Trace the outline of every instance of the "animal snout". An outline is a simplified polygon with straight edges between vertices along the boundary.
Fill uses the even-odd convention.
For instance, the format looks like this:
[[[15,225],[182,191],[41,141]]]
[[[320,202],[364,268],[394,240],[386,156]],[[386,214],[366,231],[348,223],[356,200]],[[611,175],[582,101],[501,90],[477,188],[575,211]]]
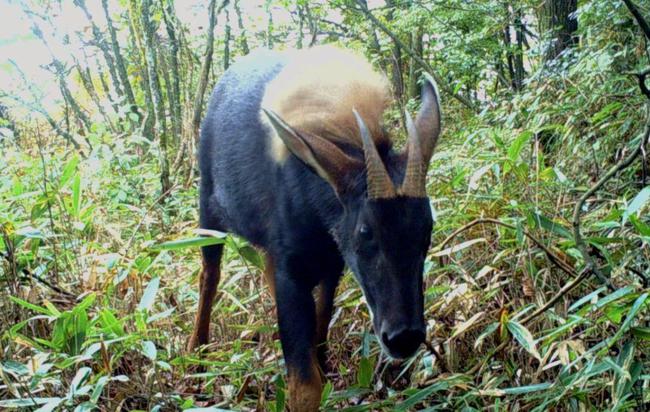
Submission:
[[[382,341],[391,356],[393,357],[402,359],[411,356],[425,339],[425,332],[424,328],[405,328],[407,327],[389,331],[382,332]]]

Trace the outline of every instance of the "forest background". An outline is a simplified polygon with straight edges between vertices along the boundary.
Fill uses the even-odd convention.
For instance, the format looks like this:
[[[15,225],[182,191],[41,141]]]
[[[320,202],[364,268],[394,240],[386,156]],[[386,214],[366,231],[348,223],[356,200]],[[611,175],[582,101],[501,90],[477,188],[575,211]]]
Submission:
[[[211,0],[207,2],[162,0],[0,0],[0,82],[0,407],[33,410],[283,410],[285,405],[283,366],[272,301],[260,274],[263,265],[255,249],[238,237],[201,238],[197,233],[196,142],[207,99],[214,84],[234,60],[256,48],[288,49],[331,43],[364,53],[389,78],[396,103],[386,115],[386,126],[404,139],[404,111],[416,112],[422,72],[436,78],[443,93],[443,135],[429,171],[429,190],[438,219],[424,270],[428,344],[406,363],[386,360],[375,340],[360,290],[348,274],[339,288],[330,336],[330,372],[321,403],[325,410],[483,410],[642,410],[649,402],[650,187],[648,173],[650,32],[648,3],[628,0],[374,0]],[[185,351],[197,303],[198,247],[206,242],[224,242],[227,250],[219,301],[214,310],[214,342],[200,354]]]

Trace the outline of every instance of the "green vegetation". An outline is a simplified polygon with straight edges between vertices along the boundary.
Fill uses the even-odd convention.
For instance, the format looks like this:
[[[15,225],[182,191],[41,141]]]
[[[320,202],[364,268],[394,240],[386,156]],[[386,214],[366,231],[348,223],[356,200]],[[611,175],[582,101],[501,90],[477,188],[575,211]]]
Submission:
[[[285,402],[284,372],[272,300],[261,277],[262,259],[243,239],[214,233],[206,238],[197,233],[197,178],[194,152],[198,126],[210,89],[233,60],[257,47],[287,48],[332,43],[362,52],[387,74],[398,100],[385,123],[398,134],[403,130],[402,110],[416,110],[421,72],[431,72],[443,89],[444,131],[429,171],[429,189],[438,218],[425,270],[425,303],[429,345],[405,363],[388,362],[380,353],[359,288],[348,274],[339,288],[330,339],[331,366],[321,406],[327,410],[642,410],[650,401],[650,191],[648,171],[650,100],[646,78],[650,64],[649,4],[615,0],[421,1],[305,0],[216,1],[191,5],[180,1],[82,1],[8,1],[30,24],[33,33],[0,40],[0,44],[36,44],[51,55],[47,80],[33,78],[18,62],[2,61],[0,68],[15,81],[0,89],[0,409],[51,410],[283,410]],[[224,242],[227,246],[219,298],[213,312],[214,342],[198,354],[185,351],[198,299],[199,246],[205,242]],[[85,21],[77,27],[63,27],[61,17],[71,13]],[[38,85],[55,82],[57,97]]]

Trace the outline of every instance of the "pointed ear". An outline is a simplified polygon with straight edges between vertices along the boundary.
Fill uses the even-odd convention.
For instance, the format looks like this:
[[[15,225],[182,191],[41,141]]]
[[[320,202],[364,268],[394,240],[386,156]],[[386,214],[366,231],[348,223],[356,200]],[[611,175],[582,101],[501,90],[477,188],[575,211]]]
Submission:
[[[339,198],[351,189],[352,179],[356,173],[363,169],[363,163],[359,160],[349,156],[333,143],[316,135],[298,132],[281,119],[274,111],[262,109],[279,137],[288,148],[290,152],[306,164],[331,185]]]
[[[441,119],[440,96],[437,86],[433,78],[429,74],[425,73],[421,96],[421,106],[415,120],[415,124],[422,151],[422,160],[425,167],[428,165],[438,140],[441,129]]]

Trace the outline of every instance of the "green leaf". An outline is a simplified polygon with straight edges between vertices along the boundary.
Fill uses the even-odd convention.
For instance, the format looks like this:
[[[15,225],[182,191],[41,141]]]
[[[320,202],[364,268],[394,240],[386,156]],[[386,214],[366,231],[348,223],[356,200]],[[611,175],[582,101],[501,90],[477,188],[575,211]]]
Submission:
[[[21,306],[39,313],[49,316],[55,316],[55,315],[52,311],[40,306],[35,305],[19,298],[13,296],[9,296],[9,299],[13,301],[15,303]]]
[[[125,332],[123,328],[122,324],[115,316],[110,309],[103,309],[99,314],[99,316],[102,327],[108,329],[118,337],[124,336]]]
[[[33,412],[50,412],[55,411],[60,404],[65,401],[65,398],[54,398]]]
[[[509,395],[518,395],[525,394],[533,392],[541,391],[549,389],[554,384],[550,383],[541,383],[537,384],[529,385],[525,386],[513,387],[500,389],[504,394]]]
[[[514,163],[518,159],[521,152],[524,146],[534,135],[531,131],[527,130],[519,135],[513,142],[508,149],[508,156],[510,160]]]
[[[67,162],[62,171],[59,183],[59,187],[63,187],[69,180],[72,176],[76,169],[79,162],[79,158],[75,153],[72,158]]]
[[[499,326],[499,322],[493,322],[485,328],[483,332],[479,335],[474,344],[474,348],[476,349],[480,348],[483,342],[488,336],[492,334],[497,330]]]
[[[630,215],[629,218],[630,221],[639,233],[643,236],[650,237],[650,225],[645,224],[643,221],[636,217],[636,215]]]
[[[650,186],[646,186],[645,188],[641,190],[628,206],[623,214],[623,225],[630,216],[635,214],[643,208],[650,200]]]
[[[606,296],[601,299],[594,305],[596,308],[600,308],[610,303],[620,299],[630,294],[634,293],[634,286],[627,286],[617,290],[609,295]]]
[[[238,248],[240,255],[248,262],[259,269],[264,269],[264,263],[262,258],[255,248],[249,245],[245,245]]]
[[[414,406],[428,398],[435,392],[442,391],[448,389],[450,385],[447,381],[440,381],[418,391],[414,393],[407,398],[402,402],[396,405],[396,409],[400,411],[411,410]]]
[[[79,173],[77,173],[73,182],[72,189],[72,209],[71,213],[77,220],[79,217],[81,206],[81,178]]]
[[[56,397],[46,398],[33,397],[31,398],[12,399],[6,400],[0,400],[0,407],[9,408],[21,408],[30,407],[47,404],[47,403],[61,399],[62,398],[54,398]]]
[[[644,293],[636,299],[630,310],[627,315],[624,322],[614,335],[606,341],[605,347],[600,350],[599,354],[603,354],[609,348],[619,340],[620,340],[623,334],[630,328],[632,323],[636,317],[638,313],[648,297],[649,293]]]
[[[157,350],[154,343],[148,340],[146,340],[142,342],[142,353],[149,359],[153,361],[155,361],[157,356]]]
[[[177,240],[165,242],[161,244],[152,246],[152,250],[175,250],[187,248],[208,246],[213,245],[219,244],[223,244],[225,241],[226,234],[223,234],[223,237],[218,237],[214,236],[208,237],[197,237]]]
[[[632,327],[631,330],[632,334],[636,337],[643,340],[650,340],[650,327]]]
[[[73,398],[75,394],[79,389],[80,387],[88,378],[91,374],[93,370],[88,367],[81,367],[77,372],[70,384],[70,393]]]
[[[607,290],[607,287],[604,286],[584,296],[577,301],[568,308],[568,313],[575,311],[586,303],[591,301],[595,299],[601,293]]]
[[[364,388],[368,388],[372,385],[373,369],[373,363],[370,358],[366,357],[362,357],[360,363],[359,370],[357,376],[357,381],[359,386]]]
[[[285,399],[286,395],[285,390],[286,386],[281,374],[278,374],[273,381],[276,387],[276,400],[274,406],[275,412],[283,412],[285,408]]]
[[[511,320],[507,322],[507,327],[510,332],[513,336],[522,346],[527,351],[537,359],[541,361],[541,357],[536,348],[535,341],[529,330],[519,323]]]
[[[320,402],[321,407],[325,405],[333,391],[333,386],[332,382],[328,380],[324,386],[321,396],[321,404]]]
[[[138,309],[141,310],[148,311],[152,306],[159,287],[160,279],[159,277],[155,277],[150,281],[144,291],[141,299],[138,305]]]
[[[554,221],[543,215],[539,213],[532,213],[531,216],[537,227],[540,227],[546,230],[554,233],[564,238],[568,239],[572,239],[573,237],[572,233],[564,226],[559,223]]]

